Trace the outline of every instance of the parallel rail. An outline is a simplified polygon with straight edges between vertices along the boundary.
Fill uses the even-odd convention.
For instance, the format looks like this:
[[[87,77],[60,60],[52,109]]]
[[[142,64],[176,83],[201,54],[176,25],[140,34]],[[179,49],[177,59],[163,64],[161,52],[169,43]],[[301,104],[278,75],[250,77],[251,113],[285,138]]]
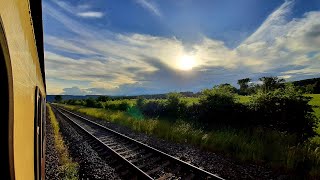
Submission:
[[[120,133],[99,124],[79,115],[60,107],[54,106],[55,109],[74,125],[99,144],[102,150],[107,150],[120,161],[119,164],[124,163],[126,167],[130,167],[131,173],[133,171],[136,177],[140,179],[217,179],[221,180],[223,178],[192,165],[163,152]]]

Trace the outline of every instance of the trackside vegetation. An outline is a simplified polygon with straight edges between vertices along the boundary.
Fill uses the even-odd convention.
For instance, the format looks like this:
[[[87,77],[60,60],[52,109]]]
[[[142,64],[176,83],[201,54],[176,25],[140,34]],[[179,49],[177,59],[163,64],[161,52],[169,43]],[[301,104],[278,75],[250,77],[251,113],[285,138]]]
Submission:
[[[75,100],[64,101],[61,105],[71,110],[128,127],[136,131],[156,136],[160,138],[179,143],[188,143],[206,150],[222,153],[240,160],[253,162],[270,166],[278,171],[287,172],[295,177],[316,179],[320,177],[320,127],[319,123],[320,113],[320,94],[304,94],[301,88],[276,77],[261,77],[262,84],[254,85],[247,83],[251,80],[245,79],[238,82],[240,86],[239,90],[228,84],[222,84],[209,89],[205,89],[199,93],[197,97],[186,97],[179,93],[169,93],[166,98],[156,99],[147,99],[140,97],[133,99],[116,100],[103,97],[97,99]]]
[[[59,169],[58,169],[62,175],[63,179],[70,180],[75,180],[79,179],[78,174],[78,170],[79,166],[78,163],[74,162],[69,155],[68,150],[65,144],[62,136],[60,132],[60,129],[59,124],[49,104],[47,104],[47,108],[49,113],[49,118],[53,129],[54,135],[54,143],[58,153],[59,161]]]

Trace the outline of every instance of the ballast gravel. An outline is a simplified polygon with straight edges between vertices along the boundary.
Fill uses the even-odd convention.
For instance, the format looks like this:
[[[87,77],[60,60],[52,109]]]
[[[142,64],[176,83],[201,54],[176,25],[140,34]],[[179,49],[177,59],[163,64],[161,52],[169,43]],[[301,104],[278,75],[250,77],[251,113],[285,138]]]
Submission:
[[[67,122],[62,117],[53,107],[53,109],[60,126],[60,130],[64,138],[64,140],[68,148],[70,154],[74,161],[79,162],[79,179],[120,179],[119,176],[113,168],[109,166],[107,162],[98,155],[96,151],[94,151],[87,141],[87,139],[82,136]]]
[[[184,161],[194,165],[219,176],[225,179],[271,179],[278,180],[291,179],[288,175],[277,172],[272,171],[271,168],[265,167],[262,165],[258,165],[251,163],[243,163],[219,153],[209,152],[188,144],[175,143],[171,142],[149,135],[143,133],[139,133],[134,131],[129,128],[113,123],[103,120],[99,119],[76,112],[75,113],[100,124],[116,131],[141,142],[151,146],[162,151],[178,158]]]

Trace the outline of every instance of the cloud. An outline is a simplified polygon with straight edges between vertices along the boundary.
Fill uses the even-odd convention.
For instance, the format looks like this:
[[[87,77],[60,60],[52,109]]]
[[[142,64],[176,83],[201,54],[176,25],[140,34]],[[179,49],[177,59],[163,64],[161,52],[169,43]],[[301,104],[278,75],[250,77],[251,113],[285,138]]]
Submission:
[[[284,35],[282,30],[281,32],[282,25],[283,26],[286,22],[287,16],[289,15],[294,4],[294,1],[290,0],[286,0],[283,4],[267,17],[267,18],[258,29],[243,42],[244,44],[253,43],[259,41],[273,41],[275,36],[280,36]]]
[[[67,30],[75,35],[68,37],[59,37],[52,35],[45,35],[46,48],[45,52],[46,68],[46,74],[48,78],[48,93],[79,94],[101,94],[120,95],[162,93],[170,91],[197,91],[204,88],[211,87],[216,84],[229,82],[236,86],[236,80],[242,78],[249,77],[255,80],[262,76],[274,75],[283,77],[289,80],[319,76],[320,62],[320,38],[319,27],[320,11],[307,12],[300,18],[288,19],[288,15],[293,9],[293,1],[286,1],[269,16],[258,29],[237,47],[232,49],[227,47],[224,42],[204,36],[197,42],[190,45],[175,37],[164,37],[133,33],[121,34],[85,25],[63,12],[58,11],[48,3],[44,2],[45,13],[61,22]],[[183,54],[191,54],[196,58],[197,64],[192,71],[180,71],[177,65],[177,61]]]
[[[162,15],[157,7],[157,5],[153,2],[150,0],[136,0],[136,2],[144,8],[152,13],[157,16],[161,17]]]
[[[59,0],[53,2],[60,7],[60,8],[69,13],[75,15],[79,17],[88,18],[102,18],[104,15],[104,13],[99,11],[88,11],[91,7],[90,5],[86,4],[79,4],[75,6],[69,4],[69,3]]]
[[[75,86],[70,88],[65,88],[64,87],[63,92],[62,94],[69,95],[83,95],[87,94],[85,90],[82,90],[78,87]]]
[[[78,16],[88,18],[100,18],[104,16],[105,15],[101,12],[89,11],[87,12],[83,12],[77,13]]]

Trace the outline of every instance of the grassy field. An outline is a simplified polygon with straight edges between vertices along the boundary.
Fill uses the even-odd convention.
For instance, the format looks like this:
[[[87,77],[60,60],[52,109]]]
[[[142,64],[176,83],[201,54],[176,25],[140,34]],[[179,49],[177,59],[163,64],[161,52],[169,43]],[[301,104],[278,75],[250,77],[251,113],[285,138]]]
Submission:
[[[130,105],[132,106],[136,104],[136,99],[130,99],[128,100],[117,100],[106,102],[109,104],[121,104],[122,102],[126,102]],[[182,100],[187,102],[187,105],[192,105],[194,103],[199,103],[199,99],[201,98],[195,97],[183,97]],[[244,96],[238,95],[240,96],[237,96],[238,101],[241,103],[246,103],[250,101],[250,96]],[[165,99],[156,99],[158,100],[152,99],[147,99],[146,102],[151,101],[163,101],[164,103]]]
[[[60,132],[60,129],[58,121],[57,121],[53,112],[50,106],[47,103],[47,107],[49,114],[50,121],[54,132],[54,140],[55,146],[58,152],[59,160],[59,170],[63,175],[63,179],[74,180],[79,179],[78,176],[78,169],[79,167],[78,163],[72,161],[71,157],[69,155],[68,150],[65,144],[62,136]]]
[[[311,101],[308,103],[313,106],[313,110],[315,111],[315,115],[319,118],[320,118],[320,94],[306,94],[306,96],[312,97]]]
[[[200,129],[195,128],[192,124],[183,121],[171,122],[161,119],[148,119],[150,118],[137,119],[130,115],[124,111],[115,111],[98,108],[90,108],[78,106],[62,105],[66,108],[94,117],[122,125],[130,128],[135,131],[153,135],[166,140],[181,143],[188,143],[210,151],[220,152],[240,160],[264,163],[276,168],[281,167],[289,171],[297,172],[302,169],[298,167],[302,164],[313,167],[307,172],[313,176],[320,176],[320,151],[306,144],[295,145],[295,137],[287,135],[274,131],[266,132],[260,129],[249,132],[245,130],[226,129],[222,129],[215,131],[206,132]],[[241,102],[248,102],[249,98],[244,96],[239,98]],[[197,98],[185,98],[191,103],[196,102]],[[318,103],[319,101],[313,99],[312,103]]]

